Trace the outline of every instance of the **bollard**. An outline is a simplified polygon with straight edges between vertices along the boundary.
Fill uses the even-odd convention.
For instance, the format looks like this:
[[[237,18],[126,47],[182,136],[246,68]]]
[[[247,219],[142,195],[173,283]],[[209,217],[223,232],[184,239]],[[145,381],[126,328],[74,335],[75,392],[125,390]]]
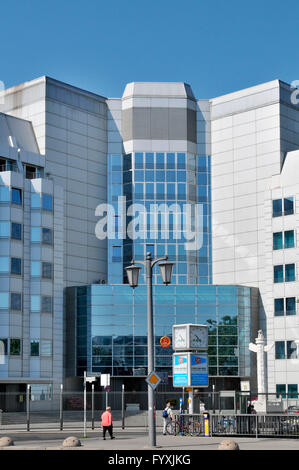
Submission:
[[[15,445],[14,444],[13,440],[10,437],[6,436],[2,436],[4,437],[0,438],[0,447],[3,447]]]
[[[218,447],[218,450],[240,450],[238,445],[235,441],[228,439],[222,440]]]
[[[79,439],[73,436],[71,436],[67,438],[63,441],[63,447],[76,447],[81,446],[81,443]]]
[[[205,437],[209,437],[210,433],[209,432],[209,413],[203,413],[204,419],[204,433]]]

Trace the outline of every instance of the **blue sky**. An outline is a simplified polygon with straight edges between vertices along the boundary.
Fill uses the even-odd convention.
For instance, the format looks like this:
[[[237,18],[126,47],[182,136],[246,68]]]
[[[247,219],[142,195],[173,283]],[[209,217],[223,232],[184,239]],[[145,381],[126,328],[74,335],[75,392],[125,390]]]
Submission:
[[[122,95],[125,84],[132,81],[185,81],[191,85],[197,98],[209,98],[278,78],[289,83],[299,79],[299,49],[298,42],[299,20],[299,0],[284,2],[280,0],[187,0],[183,1],[173,0],[53,0],[49,2],[38,0],[11,0],[1,2],[1,23],[0,32],[1,70],[0,79],[7,87],[45,75],[52,77],[108,97],[118,97]]]

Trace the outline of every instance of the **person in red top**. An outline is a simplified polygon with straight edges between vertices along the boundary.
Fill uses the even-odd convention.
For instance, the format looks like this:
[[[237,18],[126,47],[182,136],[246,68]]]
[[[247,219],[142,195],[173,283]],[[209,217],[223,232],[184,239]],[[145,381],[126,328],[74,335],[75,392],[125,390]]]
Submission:
[[[113,432],[113,419],[111,411],[111,407],[107,406],[109,407],[106,407],[106,410],[103,414],[102,412],[101,418],[102,422],[101,422],[103,430],[103,438],[105,441],[106,437],[105,436],[108,429],[109,434],[111,439],[114,439]]]

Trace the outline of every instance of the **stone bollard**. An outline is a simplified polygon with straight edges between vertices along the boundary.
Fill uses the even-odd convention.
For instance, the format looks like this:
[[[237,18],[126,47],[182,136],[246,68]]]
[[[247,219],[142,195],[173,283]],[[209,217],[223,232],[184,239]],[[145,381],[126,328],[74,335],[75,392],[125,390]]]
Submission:
[[[239,445],[234,441],[230,439],[225,439],[219,444],[218,449],[219,450],[240,450],[239,447]]]
[[[81,443],[79,439],[73,436],[71,436],[67,438],[63,441],[63,447],[76,447],[81,446]]]
[[[7,436],[3,436],[5,437],[0,438],[0,447],[4,447],[9,446],[15,445],[14,444],[13,440],[9,437]]]

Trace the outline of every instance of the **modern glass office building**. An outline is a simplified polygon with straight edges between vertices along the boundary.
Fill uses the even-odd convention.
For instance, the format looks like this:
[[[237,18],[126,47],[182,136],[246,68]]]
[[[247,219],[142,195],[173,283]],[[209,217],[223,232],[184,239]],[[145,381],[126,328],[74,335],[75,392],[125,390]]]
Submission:
[[[249,377],[252,373],[252,365],[248,348],[256,323],[257,317],[258,289],[238,286],[212,285],[185,286],[177,285],[156,285],[153,290],[154,310],[155,370],[172,375],[172,348],[161,348],[160,338],[165,335],[172,337],[172,324],[195,323],[209,325],[209,376],[220,376]],[[147,331],[146,286],[140,286],[134,289],[127,285],[92,285],[84,287],[70,288],[69,297],[73,296],[77,317],[76,333],[77,339],[76,375],[82,376],[85,370],[95,373],[109,373],[113,376],[147,376]]]

